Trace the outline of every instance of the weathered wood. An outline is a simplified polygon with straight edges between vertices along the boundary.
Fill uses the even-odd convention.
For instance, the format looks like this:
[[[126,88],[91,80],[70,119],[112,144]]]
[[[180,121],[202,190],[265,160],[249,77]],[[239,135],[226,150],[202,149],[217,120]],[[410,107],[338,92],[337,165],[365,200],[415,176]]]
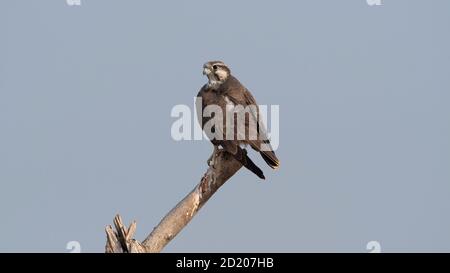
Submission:
[[[105,249],[107,253],[116,253],[133,252],[137,253],[152,252],[150,253],[159,252],[186,226],[199,210],[223,184],[237,172],[243,166],[229,154],[222,150],[218,150],[213,153],[212,163],[197,186],[166,215],[142,243],[137,241],[132,238],[136,229],[136,222],[133,222],[128,229],[123,224],[120,216],[118,215],[114,218],[115,232],[110,225],[106,227],[107,241]]]
[[[137,241],[132,238],[134,235],[136,228],[136,223],[137,222],[133,221],[128,229],[125,227],[120,216],[121,215],[116,215],[114,219],[115,231],[110,225],[106,227],[107,239],[105,250],[106,253],[143,253],[147,250]]]

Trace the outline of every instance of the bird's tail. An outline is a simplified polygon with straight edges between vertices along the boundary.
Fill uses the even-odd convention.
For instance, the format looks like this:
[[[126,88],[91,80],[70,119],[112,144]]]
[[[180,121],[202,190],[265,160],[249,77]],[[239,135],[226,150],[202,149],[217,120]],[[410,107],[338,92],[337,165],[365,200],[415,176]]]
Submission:
[[[257,166],[254,163],[246,154],[245,157],[245,164],[243,164],[244,166],[258,176],[259,178],[264,179],[265,179],[265,177],[262,170]]]
[[[247,152],[246,150],[239,147],[238,148],[237,154],[233,155],[235,159],[239,161],[242,165],[262,179],[265,179],[265,177],[262,170],[247,156]]]
[[[268,165],[272,168],[275,169],[279,168],[280,162],[276,155],[274,151],[261,151],[260,153],[263,158]]]

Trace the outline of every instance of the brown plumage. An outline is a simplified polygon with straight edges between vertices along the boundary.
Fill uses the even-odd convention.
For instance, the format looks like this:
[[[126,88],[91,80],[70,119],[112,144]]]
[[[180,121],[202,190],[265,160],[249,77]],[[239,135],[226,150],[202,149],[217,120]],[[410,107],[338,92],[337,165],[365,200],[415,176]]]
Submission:
[[[211,141],[215,147],[221,146],[225,150],[233,155],[235,159],[242,163],[245,167],[264,180],[264,173],[248,157],[246,149],[241,147],[248,145],[256,151],[259,152],[267,164],[274,169],[278,168],[280,163],[267,138],[267,133],[264,125],[259,119],[259,108],[252,94],[231,74],[231,70],[221,61],[212,61],[204,64],[204,73],[208,78],[209,82],[202,87],[197,96],[201,99],[202,105],[198,105],[196,109],[202,109],[202,113],[198,113],[199,122]],[[220,125],[220,120],[218,116],[214,115],[208,116],[204,116],[205,108],[216,104],[222,110],[223,126],[213,126],[210,133],[204,126],[214,118],[216,123]],[[226,115],[227,111],[235,116],[233,133],[227,126],[227,120]],[[239,115],[245,115],[244,127],[240,127],[236,120]]]

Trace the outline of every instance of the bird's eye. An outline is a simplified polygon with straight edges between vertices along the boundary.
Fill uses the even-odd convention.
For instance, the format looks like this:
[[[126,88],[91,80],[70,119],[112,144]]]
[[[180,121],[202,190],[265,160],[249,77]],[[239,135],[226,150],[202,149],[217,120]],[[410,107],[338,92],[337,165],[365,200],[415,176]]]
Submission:
[[[216,70],[217,70],[218,66],[217,65],[213,65],[213,69]]]

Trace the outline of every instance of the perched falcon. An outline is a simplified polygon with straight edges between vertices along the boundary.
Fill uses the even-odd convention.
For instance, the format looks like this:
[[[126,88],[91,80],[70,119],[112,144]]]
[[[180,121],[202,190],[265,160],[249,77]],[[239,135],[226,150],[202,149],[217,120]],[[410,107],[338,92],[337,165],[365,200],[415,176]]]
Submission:
[[[204,64],[203,69],[203,74],[207,76],[208,82],[200,90],[197,96],[197,110],[201,109],[201,113],[197,112],[200,125],[214,146],[213,156],[216,151],[220,147],[229,153],[244,166],[262,179],[266,179],[261,169],[253,163],[251,159],[247,156],[246,146],[249,146],[261,154],[266,163],[274,169],[278,168],[280,163],[271,146],[264,125],[260,119],[258,106],[252,94],[232,75],[229,67],[220,61],[212,61]],[[209,108],[213,109],[210,114],[206,113]],[[221,115],[217,114],[217,110],[221,110]],[[242,123],[238,124],[241,119]]]

